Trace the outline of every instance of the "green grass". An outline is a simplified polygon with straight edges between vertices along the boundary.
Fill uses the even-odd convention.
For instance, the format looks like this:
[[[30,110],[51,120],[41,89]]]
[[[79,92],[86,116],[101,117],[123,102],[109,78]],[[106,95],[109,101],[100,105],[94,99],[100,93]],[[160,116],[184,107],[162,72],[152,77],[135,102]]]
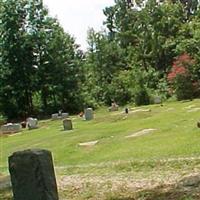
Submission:
[[[200,100],[197,99],[193,101],[183,102],[169,102],[164,104],[164,106],[154,105],[139,107],[133,109],[150,109],[150,112],[139,112],[126,115],[120,112],[108,112],[105,107],[95,111],[95,119],[91,121],[84,121],[76,116],[72,116],[74,131],[63,131],[62,121],[55,121],[47,120],[39,122],[39,128],[35,130],[24,130],[22,133],[10,136],[4,136],[0,137],[0,179],[2,174],[8,174],[7,160],[9,155],[16,151],[33,148],[42,148],[50,150],[53,154],[55,167],[58,178],[67,175],[78,175],[78,178],[94,176],[101,180],[101,177],[108,176],[107,180],[96,186],[86,178],[86,182],[81,186],[80,191],[76,191],[76,186],[71,185],[59,193],[62,199],[95,199],[102,199],[102,194],[107,199],[123,200],[138,199],[142,200],[165,199],[195,200],[200,198],[199,190],[187,192],[177,189],[176,185],[166,190],[166,186],[161,184],[158,188],[148,189],[145,188],[138,192],[127,188],[126,183],[122,183],[114,192],[111,188],[115,181],[109,177],[121,177],[139,180],[144,178],[150,180],[158,175],[161,181],[168,177],[172,177],[178,175],[178,181],[185,175],[193,173],[200,172],[200,129],[197,128],[197,122],[200,118],[200,110],[188,112],[195,108],[200,108]],[[124,137],[146,128],[153,128],[157,130],[148,134],[129,139]],[[92,147],[80,147],[78,144],[82,142],[92,141],[99,140],[98,144]],[[10,190],[4,190],[0,198],[8,200],[13,199]],[[186,107],[193,106],[190,108]]]
[[[39,122],[40,128],[35,130],[30,131],[26,130],[19,134],[7,137],[0,137],[1,147],[0,156],[1,154],[0,165],[4,172],[7,168],[7,159],[13,152],[30,148],[44,148],[52,151],[54,158],[55,166],[82,165],[94,163],[100,163],[120,161],[163,159],[185,157],[196,157],[200,156],[200,132],[195,123],[200,119],[200,111],[188,112],[187,106],[193,105],[200,108],[200,100],[196,100],[189,102],[177,102],[167,103],[162,107],[158,105],[154,105],[143,107],[139,107],[145,109],[150,108],[151,112],[130,113],[125,119],[125,114],[115,113],[110,113],[105,109],[98,110],[95,114],[95,120],[91,121],[83,121],[77,117],[73,117],[74,131],[63,131],[62,122],[49,120]],[[126,139],[125,136],[146,128],[153,128],[158,129],[154,132],[140,137]],[[91,141],[94,140],[99,140],[99,143],[95,146],[88,148],[78,146],[78,143],[83,142]]]

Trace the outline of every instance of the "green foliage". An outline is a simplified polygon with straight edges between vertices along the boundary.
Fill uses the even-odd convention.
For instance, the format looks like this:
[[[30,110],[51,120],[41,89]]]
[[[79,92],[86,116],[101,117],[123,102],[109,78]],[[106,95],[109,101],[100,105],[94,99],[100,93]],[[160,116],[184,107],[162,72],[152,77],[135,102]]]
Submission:
[[[1,22],[0,31],[2,36],[0,41],[1,43],[1,60],[0,67],[1,76],[0,83],[0,110],[9,118],[24,118],[40,112],[45,114],[49,114],[58,110],[71,111],[75,112],[81,109],[81,100],[79,96],[80,90],[80,86],[82,83],[82,73],[81,65],[82,53],[71,36],[65,32],[56,19],[49,17],[47,9],[43,5],[42,0],[12,0],[2,2]],[[37,94],[37,101],[34,100]]]
[[[190,77],[181,75],[177,75],[176,79],[174,83],[175,87],[175,93],[177,97],[177,100],[181,100],[192,99],[194,94],[194,88]]]
[[[131,75],[130,71],[122,71],[116,74],[115,74],[111,84],[109,86],[109,95],[111,99],[115,100],[118,104],[123,105],[128,103],[126,102],[131,102],[133,95],[134,91],[134,82]]]

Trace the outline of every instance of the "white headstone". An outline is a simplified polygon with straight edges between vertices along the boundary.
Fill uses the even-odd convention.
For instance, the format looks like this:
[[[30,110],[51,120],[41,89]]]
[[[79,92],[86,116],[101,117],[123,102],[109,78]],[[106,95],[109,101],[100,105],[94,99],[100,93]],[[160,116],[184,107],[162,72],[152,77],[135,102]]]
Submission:
[[[69,113],[62,113],[62,115],[61,115],[63,119],[66,118],[70,117],[69,116]]]
[[[38,120],[35,118],[28,118],[27,121],[27,125],[29,129],[34,129],[38,128],[37,124],[38,126]]]
[[[87,120],[92,120],[94,118],[93,115],[93,109],[92,108],[89,108],[85,109],[84,115],[86,121]]]

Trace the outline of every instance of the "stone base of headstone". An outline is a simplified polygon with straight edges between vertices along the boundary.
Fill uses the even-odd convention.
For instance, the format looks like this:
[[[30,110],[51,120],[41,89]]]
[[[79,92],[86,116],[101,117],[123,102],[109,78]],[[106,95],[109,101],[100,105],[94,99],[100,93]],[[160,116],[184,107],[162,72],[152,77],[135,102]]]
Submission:
[[[110,111],[108,112],[117,111],[119,110],[119,106],[115,103],[112,103],[111,108],[110,106],[108,110]]]
[[[73,128],[72,124],[72,120],[70,119],[65,119],[64,118],[63,123],[64,130],[72,130]]]
[[[11,181],[12,185],[14,200],[58,200],[58,194],[55,176],[53,165],[52,157],[50,152],[46,150],[24,150],[26,151],[17,152],[13,154],[9,157],[9,169],[11,177]]]
[[[21,125],[16,123],[17,124],[9,123],[8,124],[1,126],[1,131],[3,134],[16,133],[21,131]]]
[[[93,113],[93,109],[91,108],[87,108],[86,110],[85,108],[84,116],[85,120],[92,120],[94,118]]]
[[[52,114],[51,118],[53,119],[51,120],[55,120],[59,119],[59,117],[58,113],[54,113],[56,114]]]
[[[62,119],[68,118],[69,117],[69,113],[62,113],[61,115]]]

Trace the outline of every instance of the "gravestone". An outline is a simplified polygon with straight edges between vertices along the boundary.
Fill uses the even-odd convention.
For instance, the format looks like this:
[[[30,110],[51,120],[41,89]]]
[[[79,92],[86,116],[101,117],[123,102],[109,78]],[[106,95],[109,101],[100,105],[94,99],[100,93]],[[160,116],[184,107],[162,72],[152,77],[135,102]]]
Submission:
[[[9,169],[11,177],[11,181],[12,185],[14,200],[58,200],[58,194],[55,176],[53,165],[52,156],[50,151],[37,149],[38,150],[28,150],[16,152],[12,154],[9,158]]]
[[[29,130],[38,128],[37,124],[38,126],[38,120],[35,118],[28,118],[27,121],[27,125],[29,129]]]
[[[52,114],[52,120],[57,120],[59,117],[58,113],[54,113],[56,114]]]
[[[72,130],[73,129],[72,124],[72,120],[70,119],[65,119],[64,118],[63,123],[64,130]]]
[[[89,108],[85,109],[84,115],[86,121],[87,120],[92,120],[94,118],[93,115],[93,109],[92,108]]]
[[[1,126],[1,130],[3,134],[14,133],[20,132],[21,130],[21,125],[17,123],[13,124],[14,123],[9,123],[5,125],[3,125]]]
[[[69,113],[63,113],[62,112],[61,117],[64,119],[69,117]]]
[[[154,97],[154,103],[157,104],[161,104],[162,102],[162,101],[161,97],[157,96],[158,97]]]

